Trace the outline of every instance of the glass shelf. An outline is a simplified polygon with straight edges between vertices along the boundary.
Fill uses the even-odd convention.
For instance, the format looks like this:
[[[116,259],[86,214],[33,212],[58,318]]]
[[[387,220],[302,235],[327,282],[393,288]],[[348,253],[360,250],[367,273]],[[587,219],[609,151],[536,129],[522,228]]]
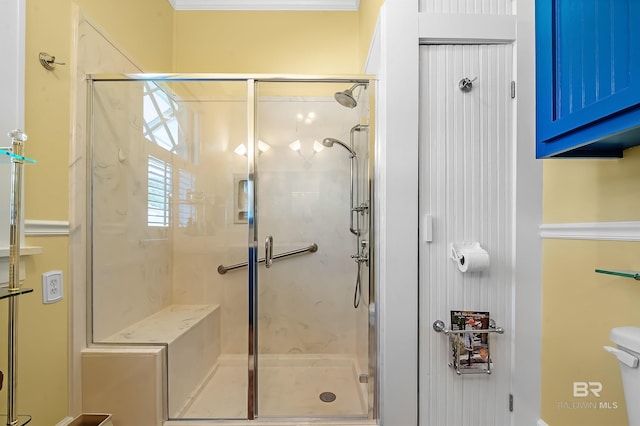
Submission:
[[[18,155],[4,149],[0,149],[0,164],[8,164],[12,158],[15,158],[26,162],[35,164],[36,160],[26,157]]]
[[[18,415],[17,417],[17,421],[16,425],[19,426],[25,425],[29,423],[30,423],[31,419],[32,419],[30,415]],[[7,423],[7,415],[3,414],[0,414],[0,425],[6,425]]]
[[[631,278],[636,280],[640,280],[640,272],[633,271],[619,270],[614,270],[596,269],[595,272],[605,274],[612,275],[620,277]]]
[[[0,299],[3,299],[12,297],[28,293],[33,292],[33,289],[29,288],[19,288],[18,290],[14,291],[10,291],[9,292],[8,287],[0,287]],[[2,424],[0,421],[0,425]]]

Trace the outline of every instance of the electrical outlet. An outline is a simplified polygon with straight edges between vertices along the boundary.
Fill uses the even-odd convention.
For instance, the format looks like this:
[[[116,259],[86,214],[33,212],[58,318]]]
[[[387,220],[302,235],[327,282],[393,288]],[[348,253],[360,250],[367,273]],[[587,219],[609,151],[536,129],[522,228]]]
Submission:
[[[63,295],[63,288],[62,271],[50,271],[42,274],[42,289],[43,303],[47,304],[56,302],[62,299]]]

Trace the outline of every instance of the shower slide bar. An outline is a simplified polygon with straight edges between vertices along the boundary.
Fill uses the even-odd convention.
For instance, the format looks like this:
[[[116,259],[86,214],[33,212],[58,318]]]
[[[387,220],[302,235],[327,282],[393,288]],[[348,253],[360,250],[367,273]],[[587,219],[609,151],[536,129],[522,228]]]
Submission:
[[[316,243],[310,244],[310,246],[274,255],[270,257],[270,260],[276,260],[300,254],[309,253],[313,253],[317,251],[318,247]],[[222,275],[229,271],[242,268],[248,266],[248,262],[244,262],[236,264],[227,266],[219,265],[217,269],[218,273]],[[258,263],[265,263],[266,258],[258,259]]]

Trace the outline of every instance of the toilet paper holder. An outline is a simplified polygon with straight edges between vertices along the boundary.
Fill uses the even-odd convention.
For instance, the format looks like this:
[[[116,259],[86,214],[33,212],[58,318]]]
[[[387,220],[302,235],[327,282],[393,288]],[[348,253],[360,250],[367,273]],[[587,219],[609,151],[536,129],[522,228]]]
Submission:
[[[457,266],[460,271],[464,273],[469,272],[480,272],[488,270],[489,266],[489,253],[481,246],[479,242],[455,242],[449,244],[449,257]]]

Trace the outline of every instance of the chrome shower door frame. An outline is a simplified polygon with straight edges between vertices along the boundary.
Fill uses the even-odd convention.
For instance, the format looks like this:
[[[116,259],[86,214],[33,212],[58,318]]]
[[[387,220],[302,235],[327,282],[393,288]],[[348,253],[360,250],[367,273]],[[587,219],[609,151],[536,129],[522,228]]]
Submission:
[[[367,75],[312,75],[308,76],[292,75],[257,74],[253,75],[235,74],[184,73],[148,74],[96,74],[87,76],[89,113],[86,120],[91,121],[91,99],[93,83],[101,81],[144,81],[165,82],[214,81],[246,82],[247,128],[247,152],[248,216],[247,220],[248,234],[247,284],[248,288],[247,373],[248,378],[247,395],[247,420],[258,420],[258,382],[259,378],[258,359],[258,316],[259,312],[258,295],[259,290],[258,269],[260,263],[259,252],[261,247],[258,236],[259,224],[257,190],[259,183],[258,156],[257,115],[258,100],[256,94],[257,84],[265,82],[319,83],[342,83],[352,85],[371,85],[375,78]],[[373,407],[369,407],[369,417],[375,419],[378,415],[378,379],[379,365],[377,356],[378,334],[378,302],[376,298],[373,271],[369,276],[369,281],[364,288],[369,289],[369,303],[372,307],[369,311],[369,387],[373,392]],[[92,178],[91,161],[86,161],[87,191],[87,259],[86,263],[87,293],[87,327],[86,331],[88,344],[93,342],[92,286],[93,268],[92,204]],[[91,159],[91,142],[88,146],[88,155]],[[305,421],[320,420],[320,418],[305,418]],[[373,212],[370,213],[368,222],[372,223]],[[371,266],[375,259],[370,258]],[[371,242],[376,238],[372,235]],[[373,206],[372,199],[369,206]]]
[[[372,303],[354,312],[349,291],[353,289],[358,263],[350,249],[355,240],[352,221],[355,208],[354,180],[360,180],[364,197],[372,206],[370,154],[374,158],[373,130],[361,133],[357,146],[363,162],[362,175],[355,179],[353,142],[354,130],[365,130],[373,119],[370,107],[375,85],[371,79],[365,84],[373,90],[363,93],[358,109],[350,110],[326,95],[355,82],[335,79],[294,80],[298,82],[319,84],[299,90],[285,84],[291,80],[256,79],[255,106],[256,110],[255,143],[276,141],[275,149],[261,153],[255,149],[256,215],[260,230],[255,239],[256,246],[273,234],[278,251],[318,241],[320,261],[279,266],[269,270],[261,268],[256,274],[261,298],[256,315],[260,338],[258,359],[260,407],[255,417],[269,420],[292,418],[323,420],[344,418],[375,418],[378,412],[374,404],[378,370],[375,353],[377,338],[376,328],[370,328],[378,313],[374,297],[372,263],[367,265],[363,286],[366,299]],[[302,370],[302,366],[316,365],[313,359],[322,359],[324,353],[338,355],[329,371],[335,371],[338,364],[353,361],[356,385],[367,408],[363,412],[344,410],[348,392],[325,375],[325,379],[314,379],[313,370]],[[307,412],[299,408],[318,401],[318,393],[306,388],[313,382],[316,386],[339,389],[338,403],[333,406],[314,406]],[[282,401],[264,398],[265,390],[282,387],[279,377],[291,374],[290,381],[301,387]],[[359,217],[362,213],[364,231],[372,230],[372,215],[363,209],[356,212]],[[330,148],[334,141],[343,146],[334,150],[311,151],[311,142]],[[343,217],[348,222],[333,230],[322,227],[315,219],[338,225]],[[323,195],[328,188],[350,190],[336,198]],[[356,257],[364,253],[362,267],[370,246],[365,242],[363,249],[358,243]],[[320,211],[332,212],[331,218],[316,216]],[[284,115],[271,112],[280,110],[280,102],[285,102]],[[310,111],[318,121],[304,119]],[[329,171],[328,176],[307,179]],[[335,340],[326,338],[335,329]],[[305,232],[306,223],[316,224]],[[335,324],[336,317],[342,319],[341,324]],[[349,338],[345,330],[354,330]],[[348,146],[333,136],[349,142]],[[277,161],[274,154],[288,164]],[[326,271],[317,265],[328,265]],[[322,235],[333,234],[328,240]],[[333,182],[333,186],[323,186],[328,182]],[[315,309],[323,303],[325,309]],[[304,398],[293,398],[305,394]],[[283,206],[282,212],[276,205]]]

